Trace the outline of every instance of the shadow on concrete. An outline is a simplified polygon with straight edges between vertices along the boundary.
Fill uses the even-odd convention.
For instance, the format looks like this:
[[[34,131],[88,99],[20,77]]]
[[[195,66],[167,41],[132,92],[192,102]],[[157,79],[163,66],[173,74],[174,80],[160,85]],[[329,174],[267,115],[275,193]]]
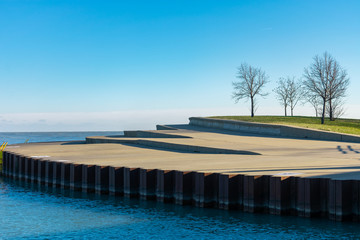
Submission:
[[[156,150],[163,151],[180,153],[203,154],[218,154],[247,155],[262,155],[259,153],[250,151],[238,150],[226,149],[206,147],[197,146],[180,144],[170,143],[172,144],[162,143],[160,141],[161,146],[151,145],[153,141],[145,140],[134,140],[130,142],[132,143],[126,142],[114,142],[110,143],[106,142],[102,143],[90,143],[93,144],[118,144],[138,148]],[[60,145],[71,145],[86,144],[86,141],[73,141],[71,142],[66,142]]]
[[[124,142],[119,144],[140,148],[145,149],[149,149],[165,151],[172,152],[182,153],[201,154],[219,154],[246,155],[260,155],[262,154],[256,152],[239,150],[225,149],[206,147],[188,145],[178,144],[172,143],[174,144],[166,144],[162,145],[165,147],[153,146],[149,145],[146,143],[151,143],[151,141],[144,140],[141,140],[137,141],[133,141],[133,143],[126,143]]]
[[[344,154],[348,154],[347,153],[344,149],[343,150],[341,146],[337,146],[338,151],[339,151]]]
[[[205,153],[189,151],[185,151],[174,149],[165,148],[157,147],[147,146],[139,144],[121,143],[121,145],[123,145],[136,148],[147,149],[152,150],[163,151],[179,153],[184,153],[201,154],[208,154],[210,153]]]
[[[347,146],[349,150],[357,154],[360,154],[360,152],[356,150],[354,150],[350,145],[348,146]]]

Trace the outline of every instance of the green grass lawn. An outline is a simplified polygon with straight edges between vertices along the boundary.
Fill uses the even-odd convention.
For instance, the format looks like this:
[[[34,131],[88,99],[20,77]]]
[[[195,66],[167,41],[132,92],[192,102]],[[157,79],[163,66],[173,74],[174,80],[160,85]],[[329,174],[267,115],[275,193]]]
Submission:
[[[303,117],[297,116],[293,117],[275,116],[256,116],[252,118],[249,116],[213,116],[212,118],[246,121],[250,122],[267,123],[285,125],[322,130],[349,134],[360,135],[360,119],[338,119],[334,121],[330,121],[326,118],[324,125],[320,124],[320,118],[312,117]]]

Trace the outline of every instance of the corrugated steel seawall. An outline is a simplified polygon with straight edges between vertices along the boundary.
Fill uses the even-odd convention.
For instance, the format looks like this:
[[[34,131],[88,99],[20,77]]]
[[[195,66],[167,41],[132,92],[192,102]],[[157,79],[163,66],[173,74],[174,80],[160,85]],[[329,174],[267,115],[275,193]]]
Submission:
[[[144,199],[149,199],[183,205],[192,205],[198,207],[210,207],[224,209],[235,209],[250,212],[259,212],[280,215],[291,215],[305,217],[323,217],[338,221],[360,221],[360,180],[334,180],[326,178],[307,178],[267,176],[227,175],[216,173],[211,173],[172,171],[168,171],[157,169],[147,169],[77,164],[66,162],[57,162],[17,155],[7,150],[3,154],[3,175],[7,177],[39,184],[85,192],[95,192],[99,194],[119,195]]]

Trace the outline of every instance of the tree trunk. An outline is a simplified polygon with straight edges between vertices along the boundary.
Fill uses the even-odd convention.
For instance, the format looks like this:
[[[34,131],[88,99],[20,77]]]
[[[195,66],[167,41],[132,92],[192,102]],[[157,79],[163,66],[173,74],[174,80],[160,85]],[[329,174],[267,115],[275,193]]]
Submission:
[[[329,115],[330,121],[334,121],[333,112],[332,104],[332,100],[330,98],[329,103]]]
[[[325,112],[326,108],[325,110],[326,104],[326,100],[327,99],[323,98],[323,107],[321,120],[321,124],[324,124],[325,114]]]
[[[293,109],[295,108],[291,107],[291,115],[293,118]]]
[[[252,95],[251,100],[251,117],[254,117],[254,100]]]
[[[285,104],[284,108],[285,112],[285,116],[287,116],[287,106]]]

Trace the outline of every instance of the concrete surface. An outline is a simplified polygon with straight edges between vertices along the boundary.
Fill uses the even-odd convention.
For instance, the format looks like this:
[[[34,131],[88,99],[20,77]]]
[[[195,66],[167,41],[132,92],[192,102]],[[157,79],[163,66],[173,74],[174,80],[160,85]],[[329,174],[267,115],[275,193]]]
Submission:
[[[135,137],[94,137],[88,139],[94,139],[100,142],[106,142],[110,139],[119,141],[119,143],[110,143],[92,144],[59,142],[53,143],[33,143],[8,146],[5,151],[25,156],[63,162],[69,162],[81,164],[94,164],[103,166],[188,171],[194,171],[208,173],[259,175],[292,176],[305,177],[316,177],[336,179],[349,179],[360,180],[360,144],[331,141],[324,141],[304,139],[295,139],[243,133],[238,133],[222,130],[217,130],[185,125],[176,125],[165,129],[179,129],[175,130],[150,131],[149,135],[141,131],[142,138],[138,137],[135,132]],[[192,148],[181,148],[177,146],[198,146],[206,148],[212,148],[251,152],[259,155],[237,154],[195,153]],[[133,140],[146,140],[150,145],[142,144]],[[171,139],[171,134],[179,136]],[[163,136],[170,133],[170,137]],[[174,147],[170,149],[169,144]],[[160,136],[155,136],[159,132]]]
[[[279,125],[273,124],[257,123],[242,121],[218,119],[210,118],[194,117],[190,117],[190,125],[227,130],[252,133],[263,134],[274,136],[288,137],[293,138],[303,138],[321,140],[338,141],[347,142],[351,142],[360,143],[360,136],[348,134],[338,133],[312,129],[290,126]]]

